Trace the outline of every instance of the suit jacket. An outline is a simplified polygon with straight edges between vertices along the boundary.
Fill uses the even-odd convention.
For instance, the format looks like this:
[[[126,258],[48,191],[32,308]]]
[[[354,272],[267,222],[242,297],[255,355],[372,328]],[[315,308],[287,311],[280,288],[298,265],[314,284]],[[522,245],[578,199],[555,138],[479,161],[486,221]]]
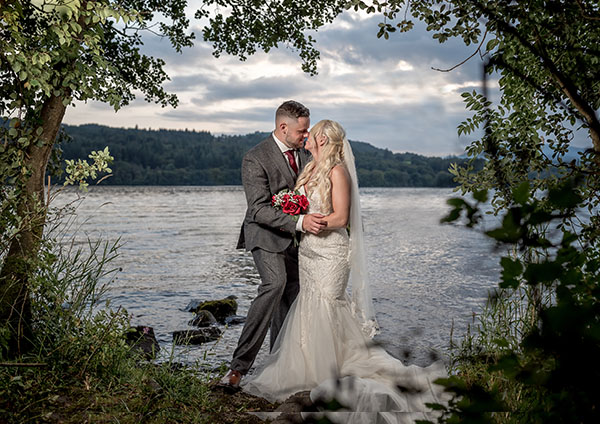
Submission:
[[[297,177],[290,168],[284,156],[271,135],[247,152],[242,161],[242,181],[247,201],[247,210],[241,230],[237,248],[245,248],[249,251],[257,247],[271,252],[280,252],[285,250],[290,244],[296,231],[296,221],[289,215],[275,209],[270,203],[273,195],[284,189],[293,190]],[[299,173],[310,159],[310,153],[301,148],[297,153]]]

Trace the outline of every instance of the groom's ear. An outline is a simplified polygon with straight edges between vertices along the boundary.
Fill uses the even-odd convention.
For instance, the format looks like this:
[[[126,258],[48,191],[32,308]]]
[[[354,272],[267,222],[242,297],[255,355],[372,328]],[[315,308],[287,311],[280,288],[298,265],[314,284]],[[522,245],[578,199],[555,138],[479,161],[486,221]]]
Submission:
[[[279,129],[281,133],[285,135],[287,134],[288,126],[287,122],[284,121],[286,120],[282,120],[279,124]]]

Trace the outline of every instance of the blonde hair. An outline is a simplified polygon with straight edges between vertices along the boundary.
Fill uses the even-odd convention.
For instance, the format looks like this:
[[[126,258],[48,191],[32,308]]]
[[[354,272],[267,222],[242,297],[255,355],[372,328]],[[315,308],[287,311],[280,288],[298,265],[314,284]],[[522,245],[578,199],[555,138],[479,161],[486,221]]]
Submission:
[[[326,137],[325,144],[321,148],[318,161],[314,160],[308,163],[298,178],[296,185],[296,190],[306,184],[307,195],[317,189],[322,203],[323,213],[327,214],[332,212],[331,193],[331,185],[330,174],[333,168],[338,165],[344,165],[343,142],[346,136],[345,131],[339,123],[331,120],[322,120],[313,126],[310,132],[316,142],[317,137],[323,135]]]

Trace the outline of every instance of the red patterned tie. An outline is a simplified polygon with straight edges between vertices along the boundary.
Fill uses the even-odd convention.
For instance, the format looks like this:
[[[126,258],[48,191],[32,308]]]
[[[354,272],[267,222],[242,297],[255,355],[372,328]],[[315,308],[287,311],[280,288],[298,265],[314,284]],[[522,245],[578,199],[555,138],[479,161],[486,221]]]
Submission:
[[[295,174],[298,174],[298,168],[296,163],[294,154],[294,150],[288,150],[283,153],[287,156],[290,165]]]

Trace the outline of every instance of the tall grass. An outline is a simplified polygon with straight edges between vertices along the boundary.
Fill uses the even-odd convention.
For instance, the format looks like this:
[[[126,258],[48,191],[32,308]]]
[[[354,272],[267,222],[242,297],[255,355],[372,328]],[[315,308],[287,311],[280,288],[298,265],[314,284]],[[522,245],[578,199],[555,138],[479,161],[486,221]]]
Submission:
[[[149,361],[127,344],[126,337],[131,325],[128,314],[122,307],[114,309],[107,298],[108,290],[119,269],[115,264],[121,242],[87,238],[81,240],[73,215],[74,204],[55,212],[49,223],[41,253],[38,271],[33,278],[30,292],[32,308],[34,336],[34,350],[17,361],[0,363],[0,422],[15,423],[62,422],[69,423],[94,422],[160,423],[171,422],[191,423],[250,422],[246,410],[246,401],[231,402],[227,397],[215,396],[211,390],[211,374],[200,372],[198,367],[175,365],[172,356],[160,364]],[[223,410],[226,417],[218,417]]]
[[[490,416],[494,423],[521,423],[523,418],[520,411],[528,409],[525,405],[537,402],[541,393],[530,388],[509,377],[500,368],[495,370],[494,366],[505,354],[521,352],[523,340],[539,322],[539,315],[541,308],[551,306],[555,296],[554,290],[539,286],[521,285],[515,289],[498,289],[491,293],[481,312],[473,315],[473,321],[458,343],[451,339],[449,369],[451,373],[459,375],[468,387],[482,387],[488,392],[501,393],[501,398],[508,412],[492,412]]]

